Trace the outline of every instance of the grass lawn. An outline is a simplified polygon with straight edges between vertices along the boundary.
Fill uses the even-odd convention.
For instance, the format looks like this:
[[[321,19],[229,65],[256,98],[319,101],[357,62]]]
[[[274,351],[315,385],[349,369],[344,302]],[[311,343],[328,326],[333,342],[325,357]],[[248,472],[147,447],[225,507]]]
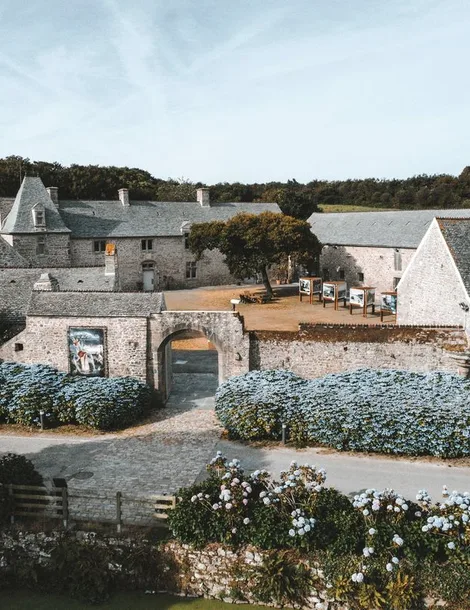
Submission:
[[[85,604],[64,596],[46,595],[25,591],[0,591],[0,609],[5,610],[78,610],[88,609],[113,610],[230,610],[233,606],[217,601],[201,599],[190,599],[161,594],[155,595],[146,595],[142,593],[122,593],[114,595],[108,602],[98,605]],[[266,610],[258,606],[249,606],[250,610]]]
[[[319,208],[325,213],[332,213],[355,212],[368,212],[391,211],[396,211],[392,209],[374,207],[355,205],[333,204],[319,204]]]

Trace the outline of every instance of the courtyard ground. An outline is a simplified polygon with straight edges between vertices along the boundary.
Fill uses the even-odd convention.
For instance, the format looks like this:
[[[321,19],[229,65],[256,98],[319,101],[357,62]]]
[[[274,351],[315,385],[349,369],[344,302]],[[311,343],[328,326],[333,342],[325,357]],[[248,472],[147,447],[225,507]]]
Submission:
[[[362,315],[362,311],[355,309],[351,315],[348,309],[341,305],[336,312],[330,302],[325,306],[316,300],[311,305],[306,297],[300,302],[298,294],[298,284],[274,286],[275,298],[272,303],[258,304],[254,303],[237,305],[236,309],[244,318],[246,330],[278,330],[297,331],[299,323],[379,324],[380,324],[380,312],[373,315],[370,311],[366,319]],[[230,300],[239,298],[243,292],[258,293],[264,293],[264,286],[259,285],[238,285],[198,288],[190,290],[181,290],[164,292],[168,310],[186,311],[205,310],[217,311],[232,310]],[[394,316],[386,316],[383,322],[387,324],[394,324],[395,320]]]

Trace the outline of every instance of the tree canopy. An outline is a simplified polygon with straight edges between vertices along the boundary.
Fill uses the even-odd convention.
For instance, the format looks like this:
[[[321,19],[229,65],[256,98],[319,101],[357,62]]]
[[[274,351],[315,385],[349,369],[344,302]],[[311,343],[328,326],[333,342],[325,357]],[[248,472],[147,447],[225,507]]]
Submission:
[[[288,216],[271,212],[257,214],[240,213],[225,222],[217,221],[192,224],[188,244],[192,252],[200,259],[205,250],[219,249],[224,256],[231,274],[240,279],[251,277],[260,274],[268,294],[273,295],[267,271],[271,266],[283,263],[288,256],[294,256],[298,263],[308,265],[320,252],[321,246],[316,236],[312,234],[310,223]]]
[[[295,181],[246,184],[240,183],[218,183],[210,186],[212,202],[277,202],[284,213],[302,219],[308,218],[311,213],[317,211],[319,205],[329,204],[398,209],[456,208],[470,207],[470,166],[466,166],[458,176],[442,175],[419,175],[404,179],[378,179],[374,178],[327,181],[316,179],[304,184]],[[56,162],[36,161],[12,155],[0,160],[0,197],[15,197],[22,177],[27,173],[40,176],[46,186],[58,186],[61,199],[117,199],[117,189],[124,187],[128,188],[132,199],[139,200],[172,201],[195,201],[197,187],[208,186],[201,182],[192,182],[183,178],[156,179],[150,172],[137,168],[74,164],[66,166]]]

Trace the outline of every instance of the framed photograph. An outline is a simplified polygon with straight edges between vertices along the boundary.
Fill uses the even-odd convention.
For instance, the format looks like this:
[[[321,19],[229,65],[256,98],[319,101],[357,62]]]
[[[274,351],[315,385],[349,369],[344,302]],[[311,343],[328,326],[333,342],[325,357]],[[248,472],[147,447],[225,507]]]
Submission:
[[[322,279],[320,278],[314,278],[312,281],[312,293],[315,294],[321,294],[322,292]]]
[[[300,278],[299,281],[299,291],[300,293],[310,295],[311,282],[307,279],[304,279]]]
[[[390,311],[391,313],[396,314],[397,308],[397,297],[396,295],[386,294],[382,294],[381,297],[381,309],[386,311]]]
[[[336,286],[335,284],[323,283],[323,299],[328,300],[335,300]]]
[[[337,286],[338,294],[337,299],[346,301],[347,299],[347,287],[346,283],[339,283]]]
[[[375,303],[375,289],[371,288],[367,290],[367,306],[376,304]]]
[[[105,376],[105,330],[101,328],[75,327],[68,328],[68,342],[69,352],[70,374],[75,375],[92,377],[100,377]]]
[[[356,288],[351,288],[350,291],[350,297],[349,301],[351,305],[363,307],[364,305],[364,290],[363,290]]]

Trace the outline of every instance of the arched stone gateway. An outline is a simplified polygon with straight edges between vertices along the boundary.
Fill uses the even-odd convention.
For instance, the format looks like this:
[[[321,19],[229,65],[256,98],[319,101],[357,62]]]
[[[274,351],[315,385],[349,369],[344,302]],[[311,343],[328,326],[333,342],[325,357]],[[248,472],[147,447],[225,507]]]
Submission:
[[[171,341],[183,331],[198,331],[204,334],[210,342],[217,348],[218,356],[219,384],[231,376],[242,374],[249,371],[249,336],[244,333],[243,320],[237,313],[226,311],[162,311],[161,313],[152,315],[149,320],[149,353],[147,375],[148,381],[158,389],[163,399],[167,400],[171,387]]]

